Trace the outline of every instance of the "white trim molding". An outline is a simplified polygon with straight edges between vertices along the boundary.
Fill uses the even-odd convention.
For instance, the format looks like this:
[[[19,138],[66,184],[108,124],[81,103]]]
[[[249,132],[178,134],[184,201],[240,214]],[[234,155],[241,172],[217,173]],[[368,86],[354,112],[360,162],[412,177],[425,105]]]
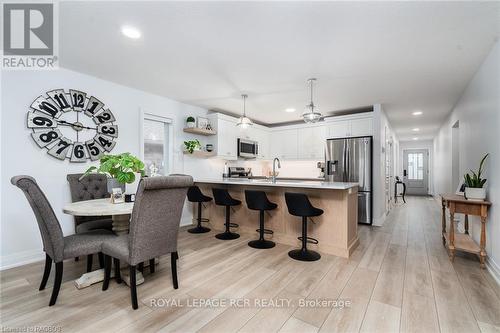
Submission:
[[[488,271],[499,286],[500,286],[500,266],[499,266],[495,263],[491,257],[487,257],[486,264],[487,271]]]
[[[29,251],[25,251],[1,257],[0,260],[0,271],[29,264],[32,263],[44,260],[45,256],[43,251],[39,250],[31,250]]]

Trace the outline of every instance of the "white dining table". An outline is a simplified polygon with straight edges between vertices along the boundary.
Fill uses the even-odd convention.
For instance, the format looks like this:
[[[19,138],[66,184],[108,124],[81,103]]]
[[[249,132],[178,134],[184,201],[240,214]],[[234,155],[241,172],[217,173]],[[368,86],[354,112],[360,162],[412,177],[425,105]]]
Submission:
[[[113,231],[119,235],[128,233],[129,228],[130,216],[132,212],[134,204],[133,202],[113,203],[107,198],[103,199],[98,199],[74,202],[66,204],[63,208],[63,212],[70,215],[79,216],[112,216]]]
[[[129,230],[130,218],[134,205],[134,202],[112,203],[109,199],[98,199],[75,202],[66,204],[63,208],[63,212],[70,215],[79,216],[112,216],[112,230],[118,235],[127,234]],[[103,281],[104,277],[104,272],[103,268],[98,270],[83,274],[80,278],[75,281],[77,288],[84,288],[96,283]],[[121,268],[122,279],[129,285],[128,269],[123,269],[128,266],[122,263]],[[136,276],[137,286],[145,280],[140,272],[136,272]],[[112,270],[112,276],[114,273]]]

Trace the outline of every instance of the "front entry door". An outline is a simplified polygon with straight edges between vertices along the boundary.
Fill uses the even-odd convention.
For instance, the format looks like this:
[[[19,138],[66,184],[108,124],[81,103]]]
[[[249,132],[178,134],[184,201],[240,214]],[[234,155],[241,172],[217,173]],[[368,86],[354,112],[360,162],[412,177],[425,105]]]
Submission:
[[[406,193],[412,195],[428,195],[428,150],[405,150],[403,157],[403,180],[405,183],[407,188]]]

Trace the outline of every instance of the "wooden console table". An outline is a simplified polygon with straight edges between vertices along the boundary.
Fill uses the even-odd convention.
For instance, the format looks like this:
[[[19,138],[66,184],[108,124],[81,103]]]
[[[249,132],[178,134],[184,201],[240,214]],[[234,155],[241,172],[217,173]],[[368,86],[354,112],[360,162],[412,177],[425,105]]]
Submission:
[[[484,269],[485,267],[486,252],[485,248],[486,244],[486,224],[489,206],[491,206],[491,202],[487,201],[477,201],[467,200],[462,196],[454,194],[442,194],[442,229],[443,245],[448,247],[450,260],[453,262],[456,250],[463,251],[475,254],[480,258],[480,267]],[[469,214],[481,217],[481,229],[480,242],[479,247],[469,234],[469,223],[468,218]],[[455,233],[454,226],[454,217],[455,213],[460,213],[465,215],[465,233]],[[450,226],[448,234],[446,231],[446,207],[450,212]]]

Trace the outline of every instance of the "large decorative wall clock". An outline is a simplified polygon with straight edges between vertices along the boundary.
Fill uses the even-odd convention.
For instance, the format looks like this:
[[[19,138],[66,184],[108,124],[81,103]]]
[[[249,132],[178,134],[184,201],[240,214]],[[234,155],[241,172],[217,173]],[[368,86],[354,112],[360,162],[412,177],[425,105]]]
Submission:
[[[89,96],[84,92],[71,89],[67,93],[62,89],[56,89],[46,92],[46,96],[39,96],[31,105],[27,117],[27,126],[34,132],[30,135],[40,148],[47,149],[48,154],[61,160],[68,159],[72,162],[84,162],[88,160],[98,160],[104,153],[109,152],[114,148],[118,134],[118,127],[114,123],[116,119],[111,111],[97,97]]]

